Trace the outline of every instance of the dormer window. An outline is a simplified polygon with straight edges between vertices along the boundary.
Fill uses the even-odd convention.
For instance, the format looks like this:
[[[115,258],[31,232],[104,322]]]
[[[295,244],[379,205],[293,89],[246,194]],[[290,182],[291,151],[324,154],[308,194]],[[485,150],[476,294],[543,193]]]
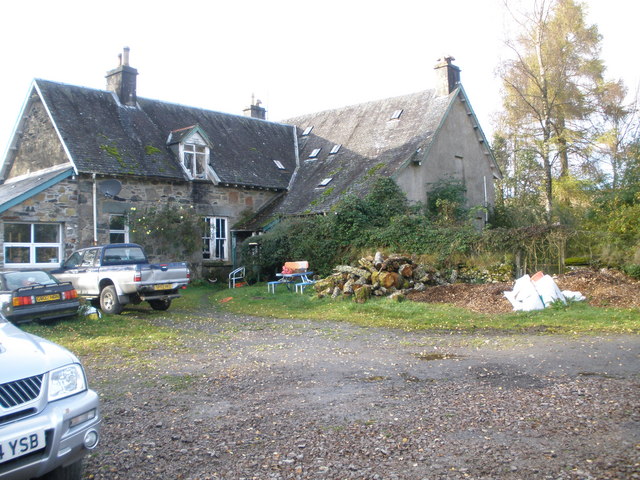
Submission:
[[[209,158],[209,148],[206,146],[193,143],[186,143],[182,145],[182,164],[187,173],[193,178],[206,178],[206,168]]]

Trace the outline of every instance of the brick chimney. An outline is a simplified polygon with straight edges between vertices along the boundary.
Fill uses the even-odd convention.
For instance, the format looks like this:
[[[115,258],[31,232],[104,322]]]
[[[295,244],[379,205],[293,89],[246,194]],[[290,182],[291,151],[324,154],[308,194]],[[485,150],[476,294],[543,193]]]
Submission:
[[[138,74],[137,70],[129,66],[129,47],[124,47],[123,53],[118,56],[120,61],[118,67],[108,72],[106,76],[107,82],[107,90],[116,93],[120,101],[123,105],[136,106],[137,97],[136,94],[136,78]]]
[[[251,105],[243,110],[244,115],[252,118],[256,118],[264,120],[266,119],[266,109],[260,105],[263,103],[259,100],[255,100],[253,94],[252,96]]]
[[[450,94],[457,86],[460,82],[460,68],[451,63],[456,59],[451,56],[444,56],[438,60],[434,68],[436,72],[436,96],[445,96]]]

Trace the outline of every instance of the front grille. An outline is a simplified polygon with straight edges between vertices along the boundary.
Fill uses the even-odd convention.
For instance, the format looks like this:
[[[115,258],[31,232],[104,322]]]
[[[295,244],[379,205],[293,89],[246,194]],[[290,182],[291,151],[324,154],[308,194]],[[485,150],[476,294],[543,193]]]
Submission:
[[[40,393],[44,376],[43,374],[0,385],[0,406],[1,406],[7,409],[26,403],[38,397]]]

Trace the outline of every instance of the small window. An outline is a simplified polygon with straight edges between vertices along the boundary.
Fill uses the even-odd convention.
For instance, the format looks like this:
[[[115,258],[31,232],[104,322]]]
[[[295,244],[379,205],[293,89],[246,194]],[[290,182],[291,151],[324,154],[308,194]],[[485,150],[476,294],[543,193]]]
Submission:
[[[303,131],[302,136],[308,136],[311,132],[313,128],[313,126],[309,126]]]
[[[324,187],[328,185],[332,180],[332,177],[327,177],[329,178],[325,178],[319,183],[318,187]]]
[[[333,146],[330,152],[330,154],[337,154],[341,147],[341,145],[339,144],[337,144]]]
[[[320,152],[321,150],[321,148],[316,148],[310,153],[309,158],[316,158]]]
[[[109,243],[129,243],[129,235],[128,226],[124,215],[111,215],[109,221]]]
[[[285,170],[285,168],[283,164],[278,160],[273,160],[273,161],[277,167],[277,168],[281,170]]]
[[[399,119],[404,110],[400,109],[399,109],[394,111],[390,119],[390,120],[394,120]]]

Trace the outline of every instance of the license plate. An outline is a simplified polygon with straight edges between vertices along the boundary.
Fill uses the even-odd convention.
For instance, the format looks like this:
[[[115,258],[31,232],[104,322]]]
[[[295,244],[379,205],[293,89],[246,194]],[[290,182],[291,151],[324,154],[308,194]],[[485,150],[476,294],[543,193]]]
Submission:
[[[40,431],[28,435],[7,439],[0,440],[0,463],[6,462],[18,457],[29,454],[31,452],[45,448],[46,444],[45,435],[44,431]]]
[[[153,286],[154,290],[168,290],[172,289],[172,284],[158,284]]]
[[[59,300],[60,298],[60,294],[52,294],[48,295],[36,296],[36,302],[43,302]]]

